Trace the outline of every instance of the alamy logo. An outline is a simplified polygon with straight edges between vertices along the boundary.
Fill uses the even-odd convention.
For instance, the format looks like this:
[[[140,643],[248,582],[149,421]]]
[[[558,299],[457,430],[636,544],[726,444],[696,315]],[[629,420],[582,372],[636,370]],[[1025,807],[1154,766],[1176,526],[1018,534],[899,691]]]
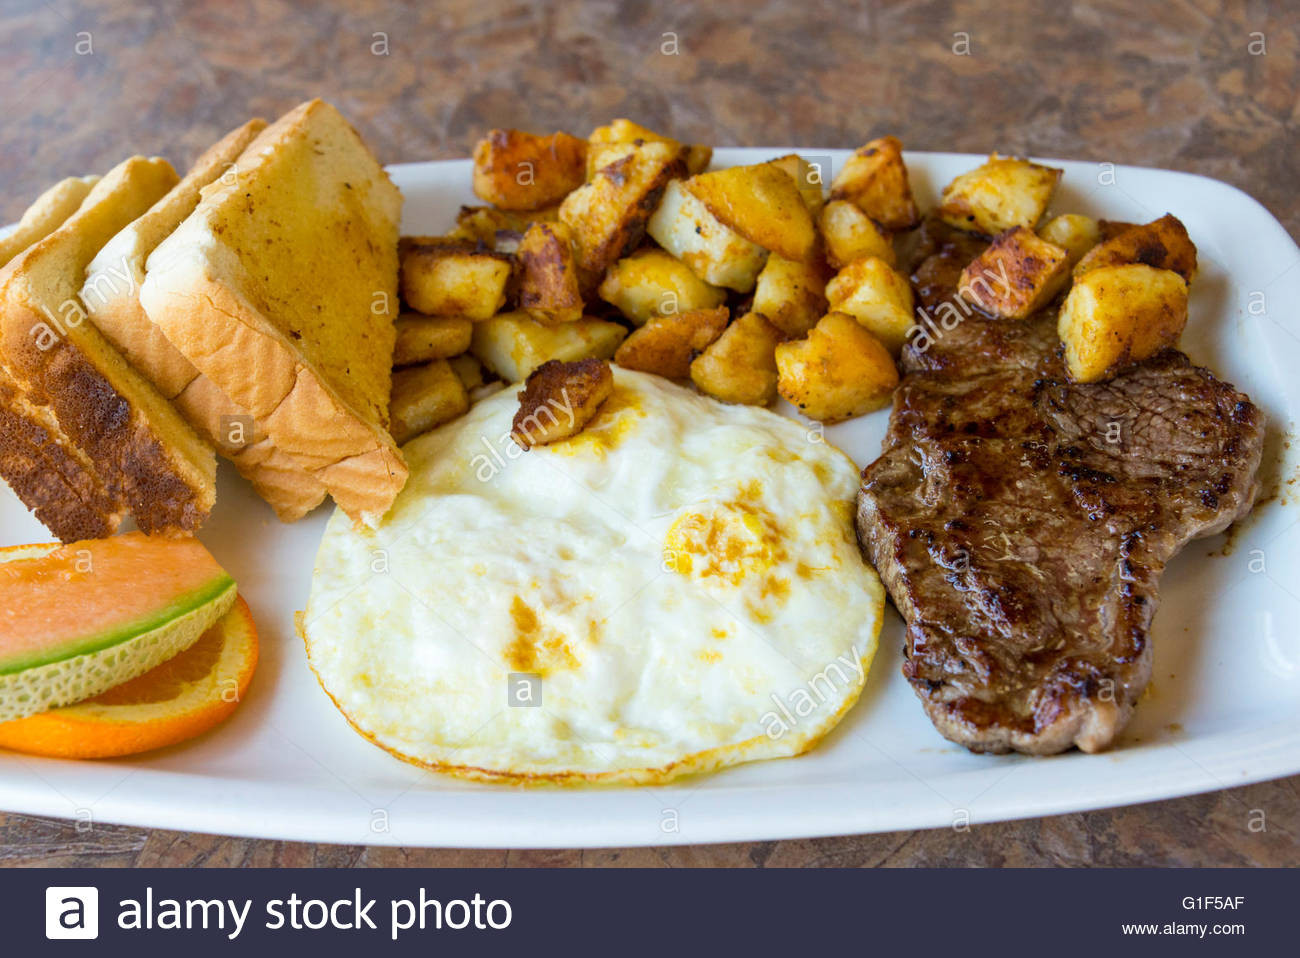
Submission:
[[[51,886],[46,888],[45,921],[47,939],[61,940],[72,939],[97,939],[99,930],[98,891],[97,887]]]

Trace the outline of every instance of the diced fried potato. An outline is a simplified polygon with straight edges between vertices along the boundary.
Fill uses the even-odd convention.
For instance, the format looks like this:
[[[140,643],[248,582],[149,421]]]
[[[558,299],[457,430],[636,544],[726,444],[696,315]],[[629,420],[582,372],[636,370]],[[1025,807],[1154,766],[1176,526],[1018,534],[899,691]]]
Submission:
[[[515,130],[494,129],[474,147],[473,189],[485,201],[507,210],[536,210],[558,202],[585,180],[587,142],[560,131],[549,136],[540,136]]]
[[[955,178],[944,190],[936,214],[941,220],[961,229],[995,235],[1018,225],[1033,229],[1046,211],[1061,175],[1061,170],[1036,164],[1026,159],[1000,156],[994,152],[986,163]]]
[[[913,196],[908,173],[902,157],[902,144],[895,136],[885,136],[871,141],[855,151],[831,183],[831,200],[848,200],[886,229],[892,231],[911,230],[919,221],[919,212]]]
[[[693,175],[706,170],[712,158],[712,148],[704,145],[686,145],[674,139],[654,132],[627,119],[620,118],[593,131],[588,139],[589,147],[587,172],[589,177],[595,172],[593,157],[599,148],[610,145],[629,143],[637,141],[666,143],[685,150],[685,161],[688,174]]]
[[[878,338],[894,356],[898,355],[914,322],[912,292],[907,280],[879,257],[866,257],[854,261],[840,271],[827,285],[826,294],[830,310],[850,314]]]
[[[1038,235],[1049,242],[1065,250],[1071,267],[1075,265],[1083,256],[1101,240],[1101,230],[1097,221],[1091,217],[1080,214],[1062,214],[1051,219],[1038,230]]]
[[[818,222],[825,245],[827,261],[835,269],[840,269],[856,259],[868,256],[875,256],[894,266],[896,262],[896,255],[891,236],[854,204],[846,200],[832,200],[822,210]]]
[[[1065,357],[1070,378],[1078,382],[1094,382],[1110,377],[1128,364],[1142,360],[1177,343],[1187,319],[1187,284],[1181,275],[1171,270],[1159,269],[1143,264],[1100,266],[1076,278],[1058,316],[1058,333],[1065,346]]]
[[[1016,227],[1001,234],[963,270],[958,283],[958,293],[963,299],[996,316],[1011,319],[1024,319],[1049,302],[1064,286],[1070,274],[1066,250],[1043,239],[1026,227]]]
[[[1131,226],[1091,249],[1078,263],[1074,270],[1076,277],[1103,266],[1139,263],[1159,269],[1174,270],[1190,284],[1197,272],[1197,251],[1182,223],[1171,214],[1167,214],[1147,224]]]
[[[463,414],[469,407],[468,395],[462,382],[445,359],[439,359],[427,364],[398,370],[393,373],[390,406],[390,433],[399,445]]]
[[[801,262],[789,260],[772,253],[759,276],[751,309],[765,317],[787,337],[801,336],[809,330],[826,310],[826,299],[824,293],[827,278],[822,266],[815,262]]]
[[[777,395],[776,345],[781,341],[780,332],[760,314],[751,312],[737,319],[701,354],[690,364],[690,377],[699,390],[724,402],[767,406]]]
[[[471,339],[472,321],[461,317],[431,317],[416,313],[402,313],[395,322],[396,338],[393,359],[393,366],[403,366],[455,356],[468,350]]]
[[[732,167],[695,176],[685,183],[685,189],[702,202],[716,219],[751,242],[791,260],[804,261],[812,258],[816,247],[816,234],[812,218],[793,178],[781,168],[769,163]]]
[[[1097,221],[1100,232],[1100,239],[1102,243],[1110,240],[1129,229],[1133,228],[1140,225],[1132,222],[1101,219]]]
[[[538,323],[521,310],[499,314],[485,321],[474,324],[471,351],[485,366],[509,382],[523,381],[531,371],[550,359],[570,361],[586,358],[610,358],[627,333],[624,327],[616,323],[585,317],[576,321],[553,325]]]
[[[633,251],[645,235],[646,224],[670,180],[682,175],[685,169],[680,150],[661,142],[618,145],[602,151],[602,158],[617,157],[598,169],[591,180],[571,193],[560,206],[559,219],[570,228],[578,266],[583,272],[583,289],[593,288],[610,265]]]
[[[513,271],[509,257],[492,251],[454,243],[429,244],[404,241],[401,251],[401,286],[403,298],[412,309],[430,316],[453,316],[474,320],[487,318],[497,312],[505,302],[507,285]]]
[[[825,202],[824,189],[824,171],[819,163],[813,163],[798,154],[791,153],[769,161],[771,165],[778,167],[788,174],[794,181],[811,215],[816,218],[821,211]]]
[[[899,378],[893,359],[885,346],[856,320],[847,314],[832,312],[820,319],[805,339],[782,343],[775,347],[779,394],[809,417],[822,422],[832,422],[864,414],[887,404]]]
[[[726,300],[726,292],[703,281],[681,261],[661,249],[644,248],[610,267],[598,290],[600,298],[611,304],[636,325],[642,325],[655,316],[665,316],[692,310],[715,308]]]
[[[571,362],[550,360],[529,374],[524,387],[518,394],[520,405],[512,422],[512,438],[523,449],[555,442],[578,434],[594,416],[603,402],[613,393],[613,377],[608,362],[602,359],[589,358]]]
[[[729,313],[725,305],[714,308],[697,309],[670,315],[653,317],[642,327],[633,331],[619,347],[614,356],[615,362],[626,368],[655,374],[672,379],[684,379],[690,376],[691,361],[720,337],[727,326]]]
[[[751,242],[719,221],[702,202],[685,189],[681,180],[673,180],[667,186],[660,204],[650,219],[647,228],[649,235],[669,253],[685,263],[691,271],[707,283],[743,292],[751,291],[768,254],[761,246]]]
[[[561,223],[535,223],[528,228],[515,254],[519,266],[518,285],[518,305],[537,321],[548,323],[569,322],[581,318],[584,304],[568,227]]]
[[[465,353],[447,359],[450,365],[468,392],[472,392],[486,384],[485,369],[476,357],[469,353]]]
[[[457,216],[457,225],[444,239],[460,241],[483,245],[490,249],[501,251],[503,237],[509,240],[519,237],[535,222],[554,223],[559,210],[557,205],[534,211],[518,212],[483,206],[462,206]]]

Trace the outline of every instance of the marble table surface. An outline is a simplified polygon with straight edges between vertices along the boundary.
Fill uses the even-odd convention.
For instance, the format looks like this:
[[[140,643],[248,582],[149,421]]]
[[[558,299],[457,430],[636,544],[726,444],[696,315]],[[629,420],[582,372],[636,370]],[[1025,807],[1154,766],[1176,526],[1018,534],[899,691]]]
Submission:
[[[8,67],[0,141],[0,223],[12,220],[55,177],[102,170],[131,152],[157,153],[185,165],[213,138],[252,115],[274,116],[311,95],[330,99],[352,120],[385,163],[467,156],[477,136],[492,126],[584,133],[615,116],[627,116],[686,140],[724,145],[856,146],[872,136],[894,132],[910,149],[1011,152],[1173,168],[1221,178],[1257,196],[1294,235],[1300,235],[1300,154],[1292,147],[1300,110],[1300,23],[1285,3],[1172,0],[1150,5],[1098,0],[1069,4],[982,0],[841,4],[812,0],[648,3],[440,0],[412,5],[231,0],[218,4],[0,0],[0,58]],[[0,813],[0,865],[586,865],[864,866],[952,865],[1294,865],[1300,862],[1300,777],[1147,805],[971,828],[730,845],[590,851],[471,851],[294,844],[101,825],[79,832],[71,823]]]

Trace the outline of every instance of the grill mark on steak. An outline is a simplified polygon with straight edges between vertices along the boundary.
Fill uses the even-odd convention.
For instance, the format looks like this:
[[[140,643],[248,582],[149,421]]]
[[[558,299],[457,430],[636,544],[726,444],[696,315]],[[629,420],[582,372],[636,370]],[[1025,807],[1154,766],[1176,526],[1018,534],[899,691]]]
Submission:
[[[1126,724],[1151,674],[1150,625],[1157,606],[1159,578],[1168,560],[1190,539],[1217,533],[1249,512],[1255,497],[1265,418],[1246,396],[1170,349],[1103,383],[1068,383],[1055,330],[1055,314],[1048,311],[1024,323],[972,316],[920,347],[908,344],[882,455],[864,471],[856,518],[860,543],[876,567],[907,626],[904,672],[940,733],[976,752],[1054,753],[1076,746],[1091,753],[1109,745]],[[927,222],[912,277],[920,300],[930,307],[952,293],[961,266],[980,251],[981,241]]]

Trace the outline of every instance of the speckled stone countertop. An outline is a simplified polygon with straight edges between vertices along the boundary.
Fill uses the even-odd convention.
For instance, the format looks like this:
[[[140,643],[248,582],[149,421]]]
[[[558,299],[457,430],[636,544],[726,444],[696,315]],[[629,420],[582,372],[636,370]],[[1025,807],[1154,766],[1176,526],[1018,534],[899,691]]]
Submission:
[[[740,3],[558,2],[302,3],[250,0],[188,5],[0,0],[0,58],[7,65],[0,147],[4,186],[0,222],[14,220],[32,196],[56,177],[104,169],[131,152],[158,153],[184,165],[217,136],[253,115],[274,116],[310,95],[330,99],[353,121],[385,163],[467,156],[477,136],[492,126],[584,132],[619,115],[688,140],[715,144],[850,147],[889,131],[914,150],[1013,152],[1182,169],[1220,178],[1253,194],[1295,235],[1300,234],[1300,153],[1293,148],[1300,115],[1300,21],[1286,2],[1041,3],[977,0],[881,4],[751,0]],[[530,852],[431,850],[295,844],[108,826],[79,831],[70,823],[0,813],[0,865],[896,865],[1294,865],[1300,862],[1300,777],[1149,805],[970,828],[795,841],[656,849]]]

